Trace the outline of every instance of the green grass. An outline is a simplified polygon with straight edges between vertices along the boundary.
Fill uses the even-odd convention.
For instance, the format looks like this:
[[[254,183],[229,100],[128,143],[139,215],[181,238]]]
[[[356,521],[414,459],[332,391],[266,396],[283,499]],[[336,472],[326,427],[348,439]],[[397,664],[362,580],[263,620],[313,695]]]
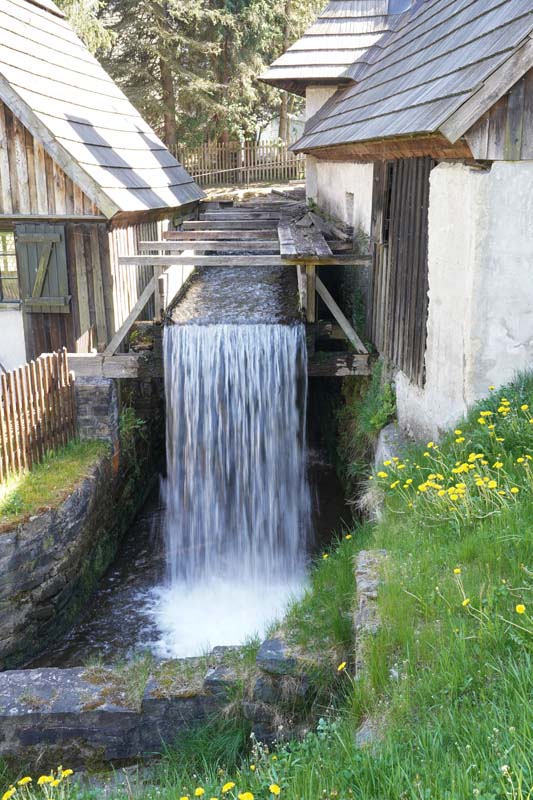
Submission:
[[[63,448],[48,454],[43,461],[31,470],[10,478],[4,483],[0,484],[0,532],[8,529],[45,509],[56,507],[69,495],[108,449],[106,443],[91,441],[87,442],[73,442]]]
[[[528,454],[533,462],[533,427],[528,406],[533,407],[533,378],[523,378],[485,401],[438,446],[416,448],[380,470],[386,477],[373,477],[374,494],[384,496],[385,512],[380,523],[363,525],[335,542],[326,559],[319,558],[312,572],[309,590],[301,601],[292,605],[283,624],[295,643],[326,653],[332,699],[316,728],[300,740],[279,746],[273,753],[247,740],[242,720],[229,718],[197,731],[186,742],[166,755],[142,794],[143,798],[167,800],[193,795],[197,787],[205,789],[206,797],[220,797],[223,784],[230,780],[237,785],[225,795],[231,800],[248,790],[259,800],[270,798],[269,786],[275,782],[286,800],[317,800],[321,798],[380,800],[532,800],[533,792],[533,486]],[[387,548],[388,553],[379,603],[382,625],[379,633],[365,641],[367,673],[357,682],[350,674],[353,557],[361,547]],[[362,721],[371,721],[380,733],[370,747],[357,748],[354,735]],[[338,673],[334,662],[346,654],[348,670]],[[502,396],[509,400],[509,411],[502,414]],[[460,465],[473,463],[475,468],[454,472]]]

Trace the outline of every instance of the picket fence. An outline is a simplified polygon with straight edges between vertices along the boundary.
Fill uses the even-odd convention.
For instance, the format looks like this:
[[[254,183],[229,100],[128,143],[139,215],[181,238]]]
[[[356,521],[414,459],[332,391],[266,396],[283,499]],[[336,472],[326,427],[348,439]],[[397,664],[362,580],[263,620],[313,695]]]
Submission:
[[[74,381],[73,373],[69,372],[67,350],[43,355],[19,368],[0,375],[0,482],[4,481],[11,475],[23,472],[42,460],[49,451],[67,444],[76,434],[76,423]]]
[[[207,144],[192,148],[179,145],[171,149],[176,157],[194,179],[202,186],[231,185],[247,185],[255,183],[287,182],[293,180],[301,180],[305,178],[305,155],[296,154],[289,150],[289,144],[280,141],[259,144],[235,142]]]

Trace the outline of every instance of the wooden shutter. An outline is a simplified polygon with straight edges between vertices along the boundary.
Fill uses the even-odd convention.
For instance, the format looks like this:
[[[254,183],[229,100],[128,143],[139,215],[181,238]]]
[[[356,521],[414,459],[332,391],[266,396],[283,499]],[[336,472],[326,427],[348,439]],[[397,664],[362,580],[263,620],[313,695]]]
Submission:
[[[70,310],[70,298],[68,280],[64,225],[52,224],[27,223],[15,225],[15,237],[17,261],[23,309],[31,313],[51,313],[68,314]]]

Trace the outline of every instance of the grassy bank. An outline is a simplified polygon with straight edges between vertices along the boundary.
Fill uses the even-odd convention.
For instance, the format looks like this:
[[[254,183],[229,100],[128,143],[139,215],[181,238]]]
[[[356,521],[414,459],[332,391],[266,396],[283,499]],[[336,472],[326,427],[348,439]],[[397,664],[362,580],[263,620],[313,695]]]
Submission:
[[[493,392],[439,445],[429,442],[384,464],[369,483],[369,491],[386,503],[383,520],[347,532],[316,563],[307,595],[290,609],[284,624],[294,641],[326,653],[323,701],[319,725],[299,742],[288,743],[271,752],[246,739],[244,723],[229,716],[195,733],[179,752],[168,751],[139,796],[162,800],[195,797],[261,800],[279,795],[288,800],[306,800],[363,798],[367,800],[504,800],[533,798],[533,379],[524,379],[500,392]],[[358,682],[351,677],[353,645],[351,627],[353,558],[361,547],[381,547],[389,551],[379,601],[382,624],[380,633],[366,642],[367,674]],[[378,733],[372,745],[358,749],[354,733],[364,721]],[[79,795],[78,790],[65,788],[67,796]]]
[[[41,511],[58,506],[75,488],[108,449],[104,442],[72,442],[66,446],[48,454],[45,459],[31,470],[9,478],[7,482],[0,484],[0,531],[9,529]]]

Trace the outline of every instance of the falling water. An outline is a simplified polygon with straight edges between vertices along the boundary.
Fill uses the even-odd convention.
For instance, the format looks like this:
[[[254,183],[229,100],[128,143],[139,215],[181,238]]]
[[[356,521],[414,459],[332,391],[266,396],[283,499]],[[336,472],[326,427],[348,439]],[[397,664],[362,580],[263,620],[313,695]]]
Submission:
[[[165,529],[169,577],[158,607],[166,654],[194,654],[206,646],[240,643],[246,636],[261,630],[302,584],[309,532],[310,506],[306,475],[305,420],[307,381],[305,329],[301,324],[193,325],[167,326],[164,343],[167,413],[167,477],[162,486],[166,510]]]

